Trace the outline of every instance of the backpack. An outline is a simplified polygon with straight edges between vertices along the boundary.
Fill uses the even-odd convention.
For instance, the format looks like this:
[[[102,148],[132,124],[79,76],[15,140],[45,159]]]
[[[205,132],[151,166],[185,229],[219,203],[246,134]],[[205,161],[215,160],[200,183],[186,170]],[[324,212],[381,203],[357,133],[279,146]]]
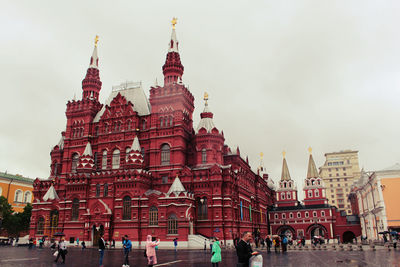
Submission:
[[[285,236],[282,241],[283,244],[287,244],[288,242],[287,238]]]

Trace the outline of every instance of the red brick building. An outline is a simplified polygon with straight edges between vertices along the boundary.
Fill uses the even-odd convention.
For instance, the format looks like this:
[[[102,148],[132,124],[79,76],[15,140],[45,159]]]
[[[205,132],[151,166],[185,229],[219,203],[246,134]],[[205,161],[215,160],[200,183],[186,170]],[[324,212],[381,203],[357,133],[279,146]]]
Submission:
[[[107,240],[115,239],[119,243],[126,233],[136,245],[145,240],[148,233],[161,239],[161,246],[171,245],[174,238],[179,238],[180,246],[204,244],[204,237],[218,236],[226,243],[231,243],[239,232],[252,231],[266,234],[268,230],[267,217],[267,208],[273,204],[274,193],[268,185],[268,175],[261,176],[253,172],[247,161],[241,157],[239,149],[231,150],[224,142],[224,133],[214,125],[213,115],[208,106],[208,96],[205,94],[205,106],[198,126],[193,126],[194,97],[182,81],[184,68],[181,62],[176,34],[173,28],[165,63],[162,68],[164,76],[164,85],[151,87],[148,100],[140,83],[129,82],[113,88],[104,105],[98,101],[102,87],[96,43],[86,75],[82,82],[82,99],[68,101],[66,112],[67,122],[60,141],[51,151],[51,174],[47,180],[36,179],[34,183],[34,199],[30,233],[31,237],[53,236],[57,232],[65,233],[67,240],[85,240],[87,244],[96,244],[101,231]]]
[[[358,217],[354,215],[348,216],[344,213],[339,212],[334,206],[329,206],[323,181],[319,176],[317,169],[310,150],[308,169],[304,189],[304,199],[303,203],[298,202],[297,188],[294,181],[291,178],[285,156],[283,162],[282,173],[278,188],[276,191],[276,202],[269,214],[269,218],[271,227],[271,233],[280,235],[284,234],[292,238],[300,238],[304,236],[307,240],[315,236],[321,236],[327,239],[338,239],[343,242],[350,242],[356,237],[361,235],[361,229]]]

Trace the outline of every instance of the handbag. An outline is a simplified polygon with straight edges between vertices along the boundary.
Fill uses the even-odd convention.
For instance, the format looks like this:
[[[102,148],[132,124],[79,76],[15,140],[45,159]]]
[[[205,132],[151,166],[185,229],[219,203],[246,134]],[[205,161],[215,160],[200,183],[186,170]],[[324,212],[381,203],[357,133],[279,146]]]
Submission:
[[[53,255],[55,257],[57,257],[59,252],[57,251],[55,251]]]

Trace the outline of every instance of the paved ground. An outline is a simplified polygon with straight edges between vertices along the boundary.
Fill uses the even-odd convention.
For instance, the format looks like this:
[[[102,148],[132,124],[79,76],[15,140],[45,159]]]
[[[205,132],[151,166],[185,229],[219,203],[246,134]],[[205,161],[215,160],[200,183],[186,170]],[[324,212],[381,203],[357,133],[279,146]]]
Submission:
[[[294,267],[306,266],[400,266],[400,250],[394,251],[388,251],[385,249],[380,249],[376,251],[321,251],[317,250],[313,251],[290,251],[286,254],[279,254],[262,252],[264,260],[264,266],[296,266]],[[28,250],[26,247],[0,247],[0,266],[4,267],[27,266],[32,267],[47,266],[72,266],[83,267],[98,266],[98,251],[94,249],[88,249],[84,251],[73,248],[69,249],[65,265],[54,263],[53,253],[49,248]],[[207,252],[196,250],[181,250],[176,253],[172,250],[158,250],[158,257],[159,264],[154,266],[186,267],[190,266],[197,267],[211,267],[209,250]],[[104,266],[109,267],[120,267],[122,264],[122,250],[117,249],[115,250],[107,250],[104,259]],[[147,266],[142,250],[135,250],[130,257],[130,267],[136,267]],[[223,251],[222,257],[223,261],[219,267],[236,267],[236,256],[234,251],[230,250],[228,251]]]

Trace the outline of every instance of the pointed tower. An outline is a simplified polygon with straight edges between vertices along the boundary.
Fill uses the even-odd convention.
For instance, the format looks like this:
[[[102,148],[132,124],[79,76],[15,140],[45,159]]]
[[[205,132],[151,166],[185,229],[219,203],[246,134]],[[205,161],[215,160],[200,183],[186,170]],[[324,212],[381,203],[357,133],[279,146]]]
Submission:
[[[83,153],[80,157],[79,159],[79,163],[77,167],[77,171],[80,172],[89,172],[93,171],[94,167],[94,160],[92,152],[91,144],[88,141],[85,148],[85,149]]]
[[[208,95],[206,92],[204,95],[205,106],[203,111],[200,115],[201,119],[197,128],[196,133],[195,139],[196,149],[196,161],[197,165],[206,164],[223,164],[223,154],[224,138],[223,136],[216,127],[213,121],[213,114],[210,110],[208,106]]]
[[[138,169],[142,168],[143,161],[143,157],[141,153],[141,149],[139,141],[137,136],[135,136],[134,140],[131,147],[129,154],[126,161],[126,168],[130,169],[135,168],[133,169]]]
[[[181,62],[178,47],[179,43],[176,36],[175,27],[177,20],[176,18],[173,18],[172,22],[172,28],[171,39],[169,43],[168,53],[167,54],[165,63],[162,68],[164,76],[164,86],[171,84],[181,82],[184,68]]]
[[[286,158],[285,159],[286,153],[284,152],[282,153],[283,157],[283,160],[281,178],[279,184],[279,188],[277,189],[276,196],[276,201],[277,199],[276,206],[278,207],[297,206],[298,204],[297,188],[294,181],[291,178],[287,163]]]
[[[304,193],[304,204],[307,206],[311,205],[315,205],[328,204],[328,201],[326,197],[325,187],[324,186],[323,181],[319,176],[312,154],[312,150],[310,146],[309,151],[309,160],[308,167],[307,176],[305,180]]]
[[[98,36],[96,36],[94,49],[90,60],[90,64],[85,77],[82,82],[82,88],[83,90],[82,95],[82,99],[93,99],[98,100],[100,89],[101,91],[102,82],[100,81],[98,65],[98,59],[99,61],[97,50]]]

